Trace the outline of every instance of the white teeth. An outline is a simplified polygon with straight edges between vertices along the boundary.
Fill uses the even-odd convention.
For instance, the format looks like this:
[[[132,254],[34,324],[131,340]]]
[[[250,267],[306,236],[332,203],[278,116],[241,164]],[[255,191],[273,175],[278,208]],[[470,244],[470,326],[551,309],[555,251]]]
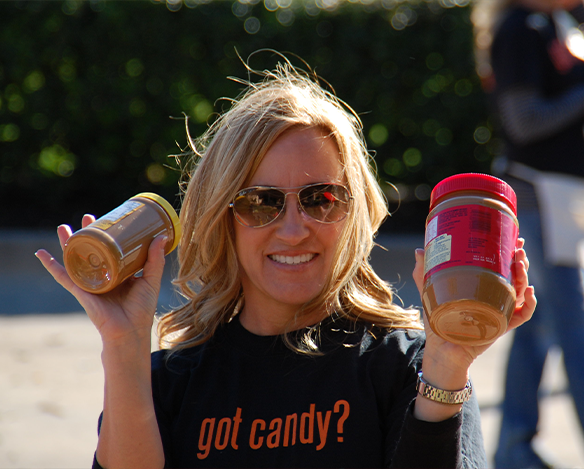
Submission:
[[[279,263],[291,265],[295,265],[303,263],[308,262],[313,259],[317,255],[313,254],[302,254],[304,255],[294,256],[270,255],[269,257],[273,260]]]

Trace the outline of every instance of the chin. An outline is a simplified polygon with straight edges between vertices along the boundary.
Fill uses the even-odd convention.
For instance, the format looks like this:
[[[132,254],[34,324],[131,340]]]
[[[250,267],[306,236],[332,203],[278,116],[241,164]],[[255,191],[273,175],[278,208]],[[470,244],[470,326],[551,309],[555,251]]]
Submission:
[[[282,299],[287,302],[298,304],[303,304],[312,300],[318,296],[322,291],[323,283],[318,281],[310,281],[303,284],[291,286],[288,284],[276,289],[274,296]]]

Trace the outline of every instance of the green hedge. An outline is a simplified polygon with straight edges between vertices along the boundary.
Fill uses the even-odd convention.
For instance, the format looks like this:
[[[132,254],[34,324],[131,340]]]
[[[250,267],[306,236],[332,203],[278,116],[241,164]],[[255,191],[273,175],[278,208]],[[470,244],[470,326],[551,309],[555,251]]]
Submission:
[[[63,222],[78,227],[82,213],[103,214],[137,192],[154,190],[178,206],[176,162],[167,156],[186,146],[183,113],[189,115],[192,135],[202,134],[209,116],[227,104],[218,97],[236,97],[241,87],[226,76],[246,77],[245,69],[237,54],[246,59],[256,50],[268,48],[286,53],[296,65],[303,65],[294,55],[303,59],[336,90],[337,94],[361,114],[370,147],[375,153],[380,181],[388,190],[391,211],[397,207],[387,181],[400,187],[403,204],[388,225],[394,230],[422,230],[431,186],[444,177],[461,171],[487,171],[496,148],[480,83],[474,71],[469,7],[428,1],[372,0],[366,3],[302,0],[200,1],[74,1],[0,2],[0,226],[5,227],[51,227]],[[255,68],[272,68],[276,59],[273,53],[253,54],[249,64]]]

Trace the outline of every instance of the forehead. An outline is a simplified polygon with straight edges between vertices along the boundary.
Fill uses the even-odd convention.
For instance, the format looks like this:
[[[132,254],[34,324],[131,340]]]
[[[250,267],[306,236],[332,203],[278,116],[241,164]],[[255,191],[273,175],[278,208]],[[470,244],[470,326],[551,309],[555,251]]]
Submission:
[[[277,138],[268,150],[251,179],[250,185],[266,185],[284,187],[293,187],[320,182],[344,182],[343,168],[340,159],[339,149],[333,136],[322,129],[312,127],[290,129]]]

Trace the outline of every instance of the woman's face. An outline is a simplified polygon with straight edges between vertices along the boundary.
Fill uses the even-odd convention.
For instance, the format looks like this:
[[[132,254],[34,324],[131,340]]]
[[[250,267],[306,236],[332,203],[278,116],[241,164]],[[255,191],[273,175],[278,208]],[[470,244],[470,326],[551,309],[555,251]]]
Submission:
[[[236,247],[245,302],[240,318],[243,325],[252,332],[263,335],[279,334],[301,305],[315,298],[321,291],[331,268],[336,247],[345,221],[329,224],[324,224],[312,219],[299,210],[298,199],[295,194],[287,194],[284,212],[274,221],[266,226],[255,228],[244,226],[234,220]],[[333,139],[317,128],[291,129],[279,137],[269,149],[247,186],[269,186],[286,188],[285,192],[295,191],[296,187],[316,183],[345,183],[337,145]],[[314,316],[304,319],[306,323],[298,324],[298,328],[314,324],[323,318],[324,312],[319,312]]]

